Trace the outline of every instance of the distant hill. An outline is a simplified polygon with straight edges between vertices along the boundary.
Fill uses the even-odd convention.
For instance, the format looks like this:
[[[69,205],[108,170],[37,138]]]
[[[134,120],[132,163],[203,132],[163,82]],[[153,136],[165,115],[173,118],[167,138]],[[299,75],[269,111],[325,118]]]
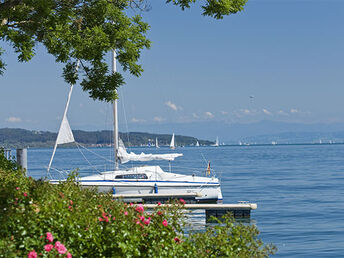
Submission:
[[[33,131],[22,129],[4,128],[0,130],[0,146],[8,148],[27,147],[52,147],[54,144],[58,133],[56,133],[45,131]],[[128,133],[120,133],[120,137],[126,146],[134,146],[155,145],[155,138],[157,137],[160,146],[169,145],[171,138],[171,134],[159,134],[136,132],[132,132]],[[113,143],[113,132],[108,130],[88,132],[90,131],[73,130],[74,137],[77,142],[89,146],[105,146]],[[175,135],[175,141],[177,146],[184,146],[195,145],[198,140],[201,145],[208,145],[213,144],[213,142],[199,139],[192,137],[179,135]]]
[[[247,140],[255,142],[256,140],[263,141],[265,137],[267,139],[266,143],[274,141],[275,136],[280,135],[286,141],[293,141],[296,136],[298,141],[307,142],[311,142],[316,141],[323,137],[330,139],[334,136],[338,139],[344,140],[343,134],[344,130],[344,123],[315,123],[311,124],[301,123],[291,123],[275,121],[263,120],[262,121],[250,123],[227,123],[223,121],[202,122],[163,124],[155,125],[142,123],[130,124],[130,128],[134,128],[135,131],[151,131],[155,127],[158,133],[162,133],[171,132],[171,127],[175,133],[181,134],[192,135],[198,138],[205,139],[215,140],[218,135],[220,143],[232,144],[236,144],[240,141],[242,142]],[[268,138],[272,135],[272,139]]]

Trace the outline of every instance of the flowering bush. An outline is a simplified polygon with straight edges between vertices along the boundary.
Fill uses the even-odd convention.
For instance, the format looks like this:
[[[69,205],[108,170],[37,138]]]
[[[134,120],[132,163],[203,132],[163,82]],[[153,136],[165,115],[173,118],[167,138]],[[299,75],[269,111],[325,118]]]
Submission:
[[[265,257],[274,252],[274,247],[264,245],[258,238],[258,229],[254,226],[246,226],[234,223],[232,219],[227,219],[225,224],[214,227],[210,227],[204,232],[190,233],[184,236],[185,221],[182,209],[185,200],[175,201],[173,205],[167,207],[158,205],[155,210],[147,212],[141,204],[126,204],[122,202],[113,200],[111,195],[103,195],[97,194],[95,189],[81,189],[75,180],[75,173],[65,182],[58,185],[52,185],[41,180],[34,180],[25,176],[20,170],[9,164],[1,164],[10,161],[0,159],[0,253],[0,257],[123,257],[212,257],[228,256],[235,257]]]

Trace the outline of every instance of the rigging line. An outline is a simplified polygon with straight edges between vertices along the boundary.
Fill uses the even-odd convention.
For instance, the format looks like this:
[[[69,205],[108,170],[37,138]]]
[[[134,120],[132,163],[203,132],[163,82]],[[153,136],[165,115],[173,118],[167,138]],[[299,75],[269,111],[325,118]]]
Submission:
[[[76,146],[79,146],[93,154],[98,157],[103,159],[108,162],[112,162],[112,160],[110,160],[98,154],[97,153],[90,150],[79,143],[78,142],[74,142],[78,145]],[[94,165],[90,165],[93,167],[94,167]]]
[[[84,158],[89,164],[92,168],[93,166],[93,170],[94,168],[100,175],[101,172],[89,162],[89,161],[80,149],[79,146],[79,145],[82,146],[76,142],[78,149]]]
[[[123,90],[120,88],[122,98],[121,98],[123,113],[125,121],[126,128],[127,134],[128,149],[130,152],[130,138],[128,124],[126,112],[124,100],[124,97]]]
[[[60,170],[56,168],[52,167],[51,168],[51,169],[57,171],[59,173],[60,177],[63,177],[61,178],[65,179],[65,175],[64,177],[65,174],[67,177],[68,173],[67,171]],[[52,177],[51,175],[51,179],[54,179]]]
[[[113,136],[112,128],[110,126],[111,123],[109,117],[110,117],[109,114],[111,112],[109,112],[111,104],[107,104],[106,107],[106,114],[105,123],[105,127],[108,131],[109,135],[109,143],[111,147],[111,140]],[[113,148],[109,148],[109,157],[111,161],[114,156],[113,153]]]

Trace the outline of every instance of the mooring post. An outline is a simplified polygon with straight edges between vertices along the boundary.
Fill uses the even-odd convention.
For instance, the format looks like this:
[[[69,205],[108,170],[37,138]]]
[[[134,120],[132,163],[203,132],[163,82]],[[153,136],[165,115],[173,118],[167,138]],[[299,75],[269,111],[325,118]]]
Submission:
[[[17,149],[16,152],[17,159],[17,163],[21,168],[23,171],[27,171],[27,149],[25,148],[21,148],[23,149]]]

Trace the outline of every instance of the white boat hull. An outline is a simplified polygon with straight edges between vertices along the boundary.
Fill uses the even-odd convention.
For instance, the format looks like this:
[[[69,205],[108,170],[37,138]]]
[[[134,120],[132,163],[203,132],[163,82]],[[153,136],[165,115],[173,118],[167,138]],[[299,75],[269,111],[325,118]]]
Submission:
[[[207,202],[222,201],[222,194],[220,184],[218,179],[213,177],[207,177],[191,176],[165,172],[158,166],[149,166],[145,167],[137,167],[127,170],[111,171],[85,177],[78,178],[78,182],[82,187],[93,188],[97,188],[98,192],[105,193],[111,193],[119,195],[124,195],[151,194],[156,193],[168,195],[168,194],[175,195],[176,193],[180,195],[187,194],[197,194],[196,200],[200,202]],[[124,177],[137,177],[137,179],[133,179],[123,178]],[[51,183],[59,183],[60,181],[56,180],[52,180]],[[119,177],[123,177],[120,179],[115,179]],[[143,176],[146,178],[138,178]]]

